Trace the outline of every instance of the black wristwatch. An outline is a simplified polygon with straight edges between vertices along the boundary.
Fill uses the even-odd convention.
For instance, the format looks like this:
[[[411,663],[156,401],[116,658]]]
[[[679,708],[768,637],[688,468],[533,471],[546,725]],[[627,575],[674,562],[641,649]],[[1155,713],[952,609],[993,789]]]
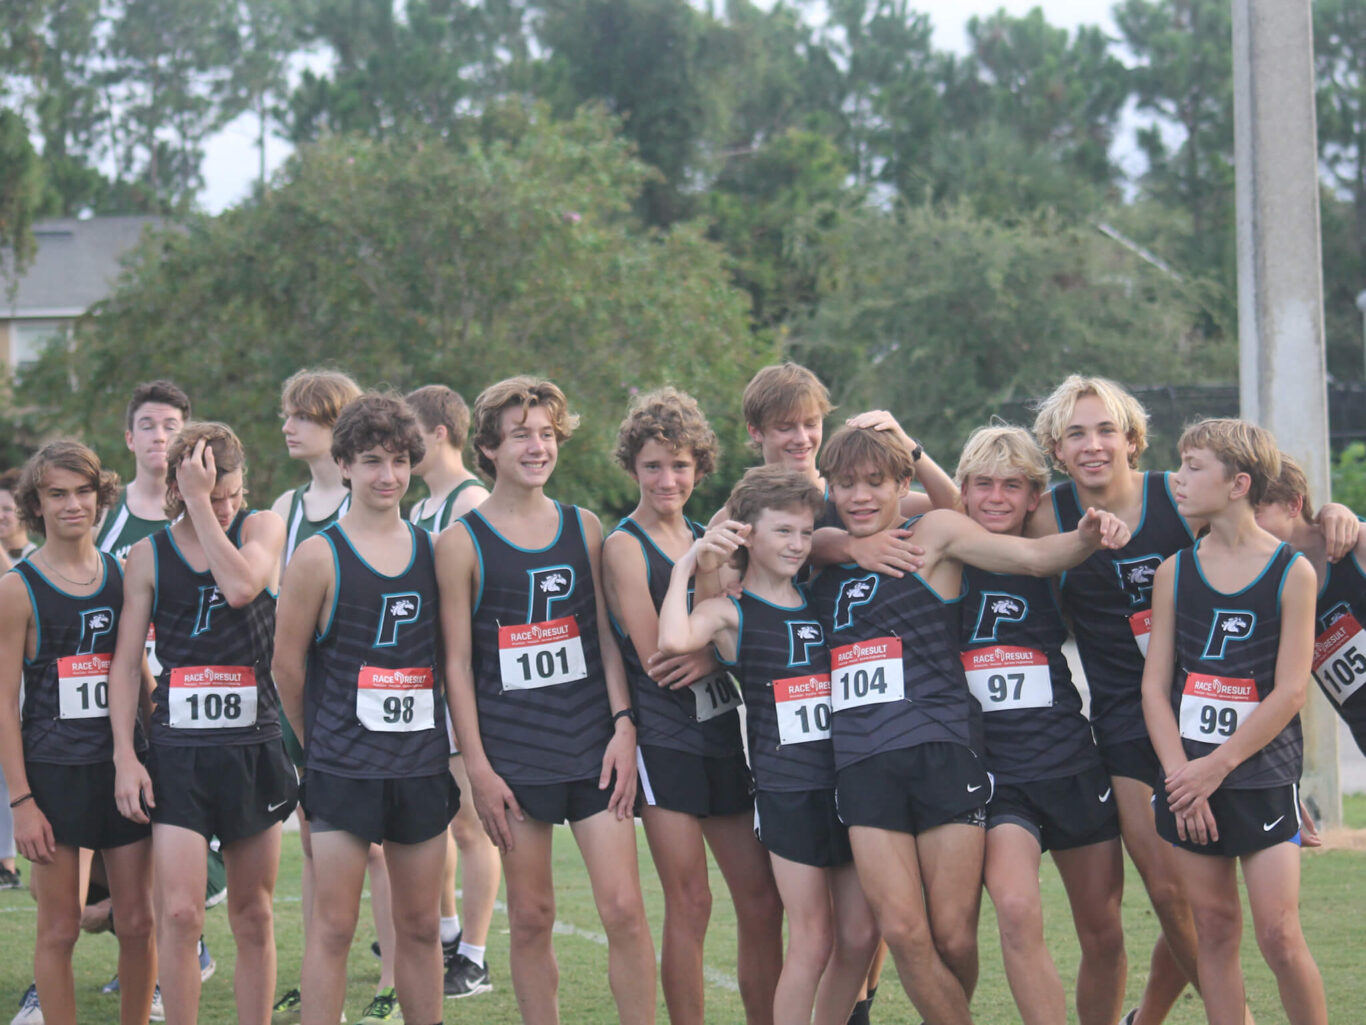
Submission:
[[[615,726],[616,721],[624,717],[628,719],[634,727],[638,725],[637,717],[633,707],[627,707],[613,714],[611,718],[613,726]]]
[[[924,454],[924,449],[922,444],[916,439],[912,439],[914,442],[914,447],[911,452],[911,456],[914,462],[918,462]]]

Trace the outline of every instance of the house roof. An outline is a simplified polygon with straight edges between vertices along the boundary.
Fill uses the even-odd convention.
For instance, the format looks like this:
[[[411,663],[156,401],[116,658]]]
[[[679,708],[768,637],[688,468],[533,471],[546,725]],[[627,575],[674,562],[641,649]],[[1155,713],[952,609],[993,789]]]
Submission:
[[[138,242],[145,227],[162,225],[164,218],[153,216],[122,216],[42,220],[32,226],[37,248],[34,259],[19,283],[13,302],[8,301],[0,289],[0,315],[15,318],[67,317],[81,314],[110,292],[120,270],[119,257]]]

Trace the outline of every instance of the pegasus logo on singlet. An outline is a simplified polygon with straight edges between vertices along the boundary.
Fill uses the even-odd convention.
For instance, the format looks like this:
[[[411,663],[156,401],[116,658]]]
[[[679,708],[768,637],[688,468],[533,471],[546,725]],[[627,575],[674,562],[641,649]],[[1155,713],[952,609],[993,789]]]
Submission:
[[[1253,612],[1245,610],[1215,610],[1214,621],[1201,658],[1208,660],[1222,660],[1226,654],[1226,648],[1230,642],[1245,641],[1251,637],[1256,624],[1256,617]]]
[[[869,574],[865,576],[844,581],[840,587],[835,604],[833,626],[836,631],[852,625],[854,608],[871,603],[878,587],[878,578],[876,574]]]
[[[211,628],[212,614],[215,609],[226,606],[227,603],[216,583],[199,587],[199,598],[196,622],[192,632],[192,636],[198,636],[206,632]]]
[[[1132,559],[1116,560],[1114,566],[1119,578],[1120,587],[1128,598],[1131,606],[1136,607],[1148,604],[1155,574],[1163,561],[1160,555],[1153,554]]]
[[[1337,603],[1331,607],[1319,618],[1320,632],[1328,629],[1340,619],[1351,614],[1352,610],[1349,604],[1344,601]]]
[[[373,647],[386,647],[395,645],[400,627],[417,621],[420,614],[422,602],[421,596],[414,592],[387,593],[381,597],[381,607],[380,620]]]
[[[986,592],[982,594],[979,615],[971,640],[975,643],[991,642],[997,640],[997,633],[999,625],[1004,622],[1021,622],[1027,617],[1029,606],[1026,600],[1019,596],[998,592]]]
[[[81,627],[81,634],[75,655],[86,655],[94,653],[99,639],[113,632],[113,611],[109,606],[84,610],[80,613]]]
[[[527,571],[530,579],[527,623],[545,622],[554,618],[553,611],[557,603],[565,601],[573,592],[575,579],[573,568],[568,566],[554,566]]]
[[[789,641],[789,660],[788,665],[792,667],[809,665],[811,661],[811,651],[824,646],[823,630],[818,622],[801,620],[803,621],[788,621],[787,626]]]

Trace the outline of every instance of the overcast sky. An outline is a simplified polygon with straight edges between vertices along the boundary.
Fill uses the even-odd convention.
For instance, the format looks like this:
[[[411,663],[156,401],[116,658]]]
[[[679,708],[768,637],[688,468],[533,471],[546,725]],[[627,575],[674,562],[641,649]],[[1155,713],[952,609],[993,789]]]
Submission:
[[[941,49],[962,52],[966,49],[965,25],[972,15],[986,16],[1001,8],[1021,16],[1035,7],[1041,6],[1049,23],[1070,29],[1082,24],[1098,24],[1115,35],[1109,2],[1094,0],[919,0],[913,6],[929,15],[935,28],[935,45]],[[217,213],[248,195],[257,171],[258,158],[255,146],[256,130],[254,119],[248,115],[238,119],[208,141],[204,168],[206,186],[199,200],[208,211]],[[284,161],[289,151],[288,143],[273,137],[267,142],[267,169],[271,172]]]

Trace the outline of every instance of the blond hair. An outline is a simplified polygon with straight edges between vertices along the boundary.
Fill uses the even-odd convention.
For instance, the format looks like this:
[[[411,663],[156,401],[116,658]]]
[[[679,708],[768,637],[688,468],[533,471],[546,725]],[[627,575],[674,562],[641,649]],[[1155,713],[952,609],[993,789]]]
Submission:
[[[282,388],[282,410],[286,416],[295,415],[331,430],[344,406],[362,394],[362,390],[353,378],[341,371],[314,369],[302,369],[288,378]]]
[[[1183,455],[1194,448],[1208,451],[1222,464],[1229,478],[1244,472],[1250,477],[1247,499],[1254,506],[1262,502],[1269,486],[1281,473],[1282,465],[1280,452],[1273,435],[1263,428],[1243,420],[1231,418],[1208,418],[1187,427],[1179,440],[1178,449]]]
[[[1129,468],[1137,468],[1139,458],[1147,446],[1147,413],[1137,399],[1118,383],[1103,377],[1088,377],[1074,374],[1069,376],[1039,405],[1034,428],[1035,437],[1039,446],[1052,462],[1062,468],[1055,454],[1057,448],[1081,398],[1093,396],[1100,400],[1110,418],[1135,449],[1129,456]]]
[[[868,465],[899,482],[909,482],[915,478],[915,462],[911,452],[896,431],[853,427],[846,425],[839,428],[825,446],[819,460],[820,471],[827,478],[834,478],[863,466]]]
[[[545,408],[558,443],[567,440],[578,426],[579,417],[569,411],[567,399],[561,389],[549,380],[523,375],[506,379],[489,386],[477,397],[472,414],[471,427],[474,447],[479,467],[491,478],[496,477],[496,468],[483,449],[495,449],[502,443],[501,416],[504,411],[515,406],[521,408],[523,421],[531,407],[539,406]]]
[[[1020,475],[1040,494],[1048,487],[1049,475],[1045,459],[1037,444],[1026,430],[1018,426],[996,423],[977,428],[970,436],[961,454],[955,473],[955,480],[960,489],[971,476],[984,476],[1006,478]]]

